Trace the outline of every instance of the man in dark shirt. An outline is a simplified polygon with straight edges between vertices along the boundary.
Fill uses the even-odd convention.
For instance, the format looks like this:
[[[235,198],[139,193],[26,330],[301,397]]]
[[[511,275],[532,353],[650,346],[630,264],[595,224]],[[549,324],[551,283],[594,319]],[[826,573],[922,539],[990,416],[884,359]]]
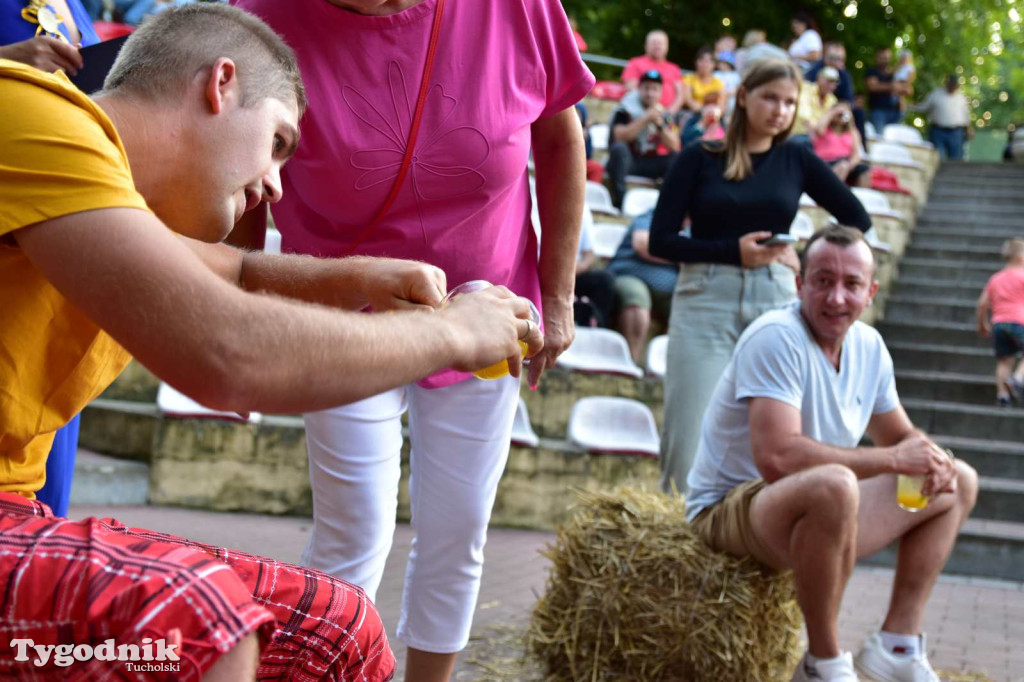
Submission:
[[[846,54],[845,46],[839,42],[830,41],[825,43],[823,55],[823,59],[815,63],[805,74],[805,79],[810,82],[816,82],[821,69],[828,65],[839,72],[839,80],[834,94],[839,101],[853,102],[854,92],[851,75],[845,66]]]
[[[611,135],[613,142],[609,149],[609,158],[606,169],[610,179],[613,203],[620,208],[626,189],[626,176],[630,174],[655,179],[663,178],[675,155],[681,147],[678,127],[659,102],[664,82],[659,71],[651,70],[641,76],[638,89],[627,94],[613,113],[611,124]]]
[[[886,125],[897,123],[903,118],[900,109],[900,96],[912,94],[912,86],[907,83],[894,81],[894,73],[891,67],[892,53],[890,48],[884,47],[876,50],[876,66],[866,72],[866,84],[868,92],[869,119],[874,127],[877,134],[881,135]]]

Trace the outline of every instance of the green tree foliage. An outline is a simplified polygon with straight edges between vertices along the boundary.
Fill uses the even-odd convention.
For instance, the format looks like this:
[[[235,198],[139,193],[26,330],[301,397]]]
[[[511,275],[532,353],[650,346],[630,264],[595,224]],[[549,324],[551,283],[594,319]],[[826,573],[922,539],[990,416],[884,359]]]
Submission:
[[[963,76],[964,92],[972,101],[978,127],[1004,127],[1012,121],[1024,122],[1024,0],[806,0],[778,0],[770,2],[735,0],[562,0],[567,12],[575,17],[592,53],[624,58],[642,53],[644,37],[650,29],[662,28],[671,36],[670,58],[685,68],[692,68],[695,49],[728,32],[741,41],[746,30],[763,29],[771,42],[782,45],[791,40],[790,19],[797,10],[806,9],[816,17],[822,37],[844,42],[848,53],[847,65],[858,85],[862,85],[864,71],[872,65],[876,47],[906,48],[913,51],[918,74],[916,89],[918,99],[943,82],[949,72]],[[617,78],[617,69],[599,70],[599,77]]]

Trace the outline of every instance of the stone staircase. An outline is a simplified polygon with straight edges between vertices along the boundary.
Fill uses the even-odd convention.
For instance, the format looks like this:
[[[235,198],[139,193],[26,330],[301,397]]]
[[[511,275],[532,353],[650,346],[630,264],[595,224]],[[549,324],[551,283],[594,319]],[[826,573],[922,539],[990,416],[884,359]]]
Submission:
[[[885,318],[878,325],[893,356],[900,395],[912,420],[975,467],[981,476],[981,491],[975,513],[966,525],[946,571],[1024,581],[1024,405],[1005,410],[994,406],[993,359],[990,342],[977,337],[974,306],[988,277],[1001,267],[1000,248],[1007,237],[1024,235],[1024,166],[993,164],[945,164],[937,173],[886,305]],[[892,563],[896,556],[891,550],[876,558],[881,563]]]

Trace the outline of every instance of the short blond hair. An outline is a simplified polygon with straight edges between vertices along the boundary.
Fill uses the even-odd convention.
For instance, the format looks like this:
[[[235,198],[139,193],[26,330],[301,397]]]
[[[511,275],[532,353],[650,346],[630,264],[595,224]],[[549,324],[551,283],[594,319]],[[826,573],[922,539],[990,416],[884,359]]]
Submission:
[[[196,74],[211,67],[221,58],[229,58],[235,63],[241,88],[243,106],[255,104],[267,98],[274,98],[286,103],[294,100],[301,116],[308,104],[295,55],[282,39],[259,18],[235,7],[217,3],[195,3],[164,11],[150,17],[125,43],[104,83],[104,92],[126,92],[154,101],[178,101]]]
[[[1006,240],[1002,247],[1001,254],[1006,262],[1011,262],[1024,259],[1024,237],[1017,237]]]

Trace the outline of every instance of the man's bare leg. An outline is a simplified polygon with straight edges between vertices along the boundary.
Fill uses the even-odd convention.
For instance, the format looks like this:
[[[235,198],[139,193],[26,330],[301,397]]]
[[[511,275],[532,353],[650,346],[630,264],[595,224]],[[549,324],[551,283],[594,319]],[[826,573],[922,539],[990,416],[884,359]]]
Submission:
[[[642,365],[643,361],[643,347],[651,322],[651,315],[650,311],[638,306],[628,306],[619,313],[618,328],[626,339],[635,362]]]
[[[457,653],[441,654],[423,651],[409,647],[407,651],[406,664],[406,673],[405,678],[406,682],[447,682],[450,678],[453,671],[457,657]]]
[[[811,656],[827,659],[839,656],[838,619],[842,596],[854,565],[858,523],[859,489],[856,477],[851,470],[840,465],[830,464],[809,469],[786,477],[769,485],[756,495],[751,504],[750,517],[757,535],[777,556],[776,567],[793,569],[798,600],[805,619]]]
[[[1013,373],[1015,358],[1011,356],[1006,358],[997,359],[996,366],[996,385],[998,398],[1009,398],[1010,394],[1008,386],[1008,381]]]
[[[258,637],[254,632],[244,638],[228,652],[222,655],[202,678],[203,682],[238,682],[255,680],[260,654]]]
[[[975,505],[978,490],[977,473],[961,459],[955,464],[958,472],[957,492],[938,495],[921,512],[911,513],[900,509],[896,503],[896,476],[880,476],[860,482],[861,504],[858,523],[857,556],[862,557],[876,553],[898,538],[900,543],[897,567],[888,613],[882,627],[885,632],[913,635],[921,634],[924,609],[938,576],[949,557],[959,530]]]

